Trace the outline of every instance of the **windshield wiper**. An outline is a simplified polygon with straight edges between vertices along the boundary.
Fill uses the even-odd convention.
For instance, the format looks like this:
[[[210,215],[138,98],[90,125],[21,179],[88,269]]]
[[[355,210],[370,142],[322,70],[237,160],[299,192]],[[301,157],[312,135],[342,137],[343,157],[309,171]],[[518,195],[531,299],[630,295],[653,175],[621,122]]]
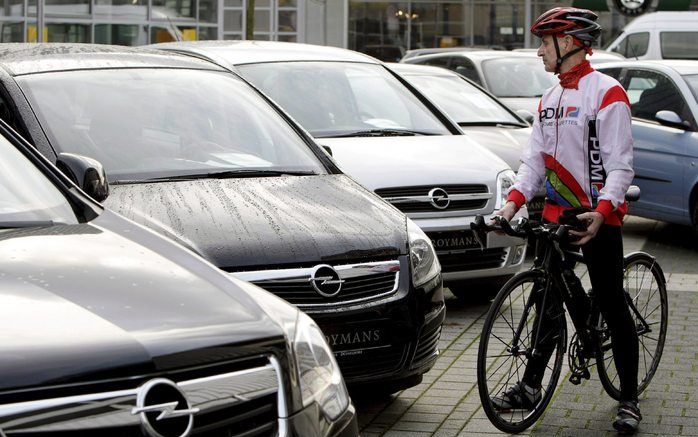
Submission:
[[[398,129],[372,129],[368,130],[363,130],[347,133],[335,135],[330,136],[335,138],[350,137],[360,137],[364,136],[369,137],[402,136],[432,135],[437,135],[433,133],[417,131],[412,130]]]
[[[526,127],[529,125],[522,123],[518,122],[498,121],[481,121],[477,122],[458,122],[458,125],[462,127],[473,126],[509,126],[522,127]]]
[[[33,227],[45,227],[62,224],[66,224],[61,222],[56,222],[52,220],[28,220],[26,221],[0,221],[0,229],[26,228]]]
[[[167,176],[152,178],[139,181],[115,181],[115,183],[138,183],[161,182],[183,180],[210,179],[248,178],[255,177],[272,177],[289,175],[300,176],[317,175],[318,173],[311,171],[283,170],[249,169],[241,169],[237,170],[230,170],[188,174]]]

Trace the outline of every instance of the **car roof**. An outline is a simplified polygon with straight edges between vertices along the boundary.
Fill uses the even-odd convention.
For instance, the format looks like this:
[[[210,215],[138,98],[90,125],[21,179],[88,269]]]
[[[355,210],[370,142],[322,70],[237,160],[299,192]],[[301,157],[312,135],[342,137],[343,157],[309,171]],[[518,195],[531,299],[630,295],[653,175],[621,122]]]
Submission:
[[[271,62],[317,61],[356,62],[380,64],[380,61],[370,56],[350,50],[340,48],[297,43],[265,41],[212,41],[192,41],[156,44],[147,47],[169,50],[190,52],[213,59],[222,59],[233,65],[238,65]]]
[[[35,73],[57,71],[91,69],[151,67],[172,68],[208,69],[221,71],[220,68],[209,62],[169,53],[159,51],[140,48],[94,44],[32,43],[6,43],[0,45],[0,64],[13,76]]]
[[[399,74],[416,75],[443,76],[446,77],[456,77],[461,78],[462,76],[448,69],[442,67],[419,64],[397,63],[386,63],[385,65],[392,70]]]
[[[660,70],[672,69],[681,75],[694,74],[698,74],[698,60],[632,60],[631,59],[621,62],[610,62],[602,64],[597,68],[604,68],[643,67],[654,68]]]

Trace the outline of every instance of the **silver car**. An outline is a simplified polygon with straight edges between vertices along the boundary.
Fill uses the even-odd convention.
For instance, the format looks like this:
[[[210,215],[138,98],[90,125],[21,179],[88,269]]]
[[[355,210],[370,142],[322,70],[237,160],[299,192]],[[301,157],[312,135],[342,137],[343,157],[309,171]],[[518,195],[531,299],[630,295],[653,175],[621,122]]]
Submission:
[[[491,216],[501,205],[515,174],[502,160],[464,135],[457,125],[414,88],[374,58],[344,49],[299,44],[267,42],[203,41],[159,45],[155,47],[202,57],[236,70],[278,103],[323,145],[330,150],[339,167],[411,217],[431,238],[442,267],[443,279],[457,296],[482,295],[485,287],[474,284],[476,278],[490,289],[519,270],[525,251],[525,241],[492,233],[482,251],[469,228],[476,215]]]
[[[399,64],[387,64],[390,69],[399,74],[435,103],[460,126],[465,133],[504,160],[513,170],[518,171],[521,154],[531,135],[531,128],[528,123],[498,100],[495,96],[457,73],[443,68],[423,65]],[[544,205],[545,193],[544,191],[527,203],[529,216],[539,218]]]

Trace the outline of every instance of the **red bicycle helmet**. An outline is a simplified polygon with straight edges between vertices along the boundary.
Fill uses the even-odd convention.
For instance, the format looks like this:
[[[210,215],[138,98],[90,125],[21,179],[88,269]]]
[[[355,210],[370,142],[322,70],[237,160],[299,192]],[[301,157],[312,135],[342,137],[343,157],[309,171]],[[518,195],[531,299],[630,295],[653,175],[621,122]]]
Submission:
[[[531,33],[542,38],[543,35],[555,35],[559,34],[572,36],[577,39],[585,46],[591,46],[601,33],[601,27],[596,21],[598,18],[597,14],[589,10],[570,7],[556,7],[544,13],[535,21],[531,27]]]

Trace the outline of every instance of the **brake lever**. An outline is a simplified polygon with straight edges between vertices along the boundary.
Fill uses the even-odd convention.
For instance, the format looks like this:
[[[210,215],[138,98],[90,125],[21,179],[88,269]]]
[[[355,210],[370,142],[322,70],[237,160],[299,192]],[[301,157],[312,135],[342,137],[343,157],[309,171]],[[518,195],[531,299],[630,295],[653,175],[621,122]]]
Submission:
[[[486,248],[486,238],[487,230],[488,226],[484,223],[484,217],[480,215],[475,217],[475,221],[470,224],[471,230],[473,230],[473,235],[478,243],[482,251]]]

